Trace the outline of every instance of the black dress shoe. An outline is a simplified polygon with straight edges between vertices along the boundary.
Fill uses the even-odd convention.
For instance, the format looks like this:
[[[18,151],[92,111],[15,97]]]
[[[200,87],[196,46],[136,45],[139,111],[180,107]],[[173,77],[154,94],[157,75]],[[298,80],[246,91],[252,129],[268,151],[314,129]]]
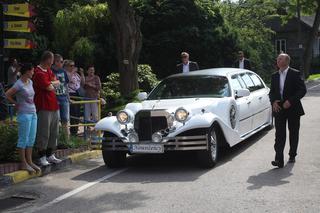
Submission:
[[[295,162],[295,157],[290,157],[288,161],[288,163],[295,163],[296,161]]]
[[[270,163],[274,166],[277,166],[279,168],[283,168],[284,164],[283,162],[277,161],[273,161]]]

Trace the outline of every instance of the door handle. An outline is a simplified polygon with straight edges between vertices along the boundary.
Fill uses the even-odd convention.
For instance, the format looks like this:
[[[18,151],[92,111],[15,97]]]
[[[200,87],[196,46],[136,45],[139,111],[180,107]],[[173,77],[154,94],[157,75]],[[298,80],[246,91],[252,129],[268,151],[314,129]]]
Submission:
[[[251,104],[251,101],[248,101],[247,104]]]
[[[261,98],[263,97],[259,97],[259,100],[263,99]]]

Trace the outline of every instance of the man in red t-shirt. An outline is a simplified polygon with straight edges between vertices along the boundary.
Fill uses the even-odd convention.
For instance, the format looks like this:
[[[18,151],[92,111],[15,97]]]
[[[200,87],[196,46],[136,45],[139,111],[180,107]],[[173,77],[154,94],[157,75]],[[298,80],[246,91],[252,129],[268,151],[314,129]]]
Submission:
[[[54,57],[53,53],[49,51],[45,51],[42,56],[40,64],[36,67],[33,78],[33,82],[35,93],[34,101],[36,106],[38,118],[37,131],[36,142],[39,153],[40,159],[40,164],[45,167],[51,163],[59,163],[62,161],[56,158],[53,151],[56,150],[58,137],[59,133],[59,107],[55,92],[55,88],[61,83],[56,78],[50,68],[53,62]]]

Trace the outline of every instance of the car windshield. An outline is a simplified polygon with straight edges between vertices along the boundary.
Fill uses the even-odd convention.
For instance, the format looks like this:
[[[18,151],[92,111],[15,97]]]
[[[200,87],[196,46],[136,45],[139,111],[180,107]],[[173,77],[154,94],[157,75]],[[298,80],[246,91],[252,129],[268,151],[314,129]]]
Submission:
[[[220,98],[225,97],[229,97],[230,93],[228,81],[226,77],[216,76],[205,76],[180,76],[168,78],[162,81],[149,95],[148,100],[169,99],[189,98],[210,97],[215,97]]]

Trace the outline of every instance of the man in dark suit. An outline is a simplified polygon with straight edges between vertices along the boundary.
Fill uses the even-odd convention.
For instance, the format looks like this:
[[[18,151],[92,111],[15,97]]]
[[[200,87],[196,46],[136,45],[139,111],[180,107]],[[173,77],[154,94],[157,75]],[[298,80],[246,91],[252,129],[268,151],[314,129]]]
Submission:
[[[251,70],[251,64],[250,60],[246,59],[244,56],[244,55],[243,51],[239,51],[238,54],[239,59],[235,61],[234,66],[235,68],[246,69]]]
[[[298,71],[289,67],[290,61],[290,56],[283,53],[277,57],[277,65],[280,70],[272,75],[270,95],[269,94],[275,120],[275,128],[276,132],[275,137],[275,143],[274,148],[276,153],[275,160],[271,162],[273,166],[281,168],[284,166],[284,159],[283,155],[286,139],[286,123],[288,123],[290,148],[289,155],[289,163],[294,163],[297,152],[298,143],[299,139],[300,117],[305,114],[300,100],[306,93],[306,88],[302,74]]]
[[[181,56],[182,63],[177,65],[177,73],[187,73],[187,72],[199,70],[199,66],[198,66],[197,62],[195,62],[189,61],[189,54],[185,52],[183,52],[182,51]]]

